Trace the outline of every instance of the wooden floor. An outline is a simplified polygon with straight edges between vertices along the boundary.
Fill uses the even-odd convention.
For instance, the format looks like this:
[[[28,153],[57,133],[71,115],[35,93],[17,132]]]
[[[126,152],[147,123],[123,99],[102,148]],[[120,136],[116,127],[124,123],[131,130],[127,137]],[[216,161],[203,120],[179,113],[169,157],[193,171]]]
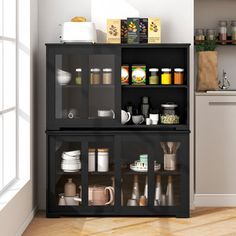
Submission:
[[[198,208],[191,213],[191,218],[187,219],[165,218],[143,218],[137,217],[133,218],[131,217],[107,218],[103,217],[95,218],[67,218],[47,219],[44,212],[39,212],[28,227],[23,235],[26,236],[76,236],[80,235],[103,236],[113,235],[118,236],[160,236],[220,236],[236,236],[236,208]]]

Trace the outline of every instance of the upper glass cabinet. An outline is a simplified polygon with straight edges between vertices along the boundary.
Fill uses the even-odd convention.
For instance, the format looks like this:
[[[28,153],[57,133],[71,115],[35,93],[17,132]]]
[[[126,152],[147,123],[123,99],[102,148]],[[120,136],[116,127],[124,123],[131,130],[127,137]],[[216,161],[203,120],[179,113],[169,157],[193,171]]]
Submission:
[[[47,94],[49,103],[47,110],[48,117],[47,124],[49,129],[71,128],[82,127],[106,127],[119,125],[120,117],[120,91],[118,91],[120,88],[120,51],[118,47],[104,47],[97,45],[71,45],[59,44],[57,45],[47,45]]]

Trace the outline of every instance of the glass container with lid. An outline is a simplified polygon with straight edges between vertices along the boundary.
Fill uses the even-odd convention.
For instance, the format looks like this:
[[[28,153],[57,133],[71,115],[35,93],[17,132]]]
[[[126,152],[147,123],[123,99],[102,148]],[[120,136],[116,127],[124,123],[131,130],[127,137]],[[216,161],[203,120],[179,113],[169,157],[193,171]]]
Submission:
[[[75,83],[77,85],[81,85],[82,83],[82,69],[81,68],[77,68],[76,70],[76,74]]]
[[[92,68],[90,71],[90,84],[92,85],[96,85],[100,84],[101,79],[100,76],[100,69],[98,68]]]
[[[227,40],[227,21],[219,21],[219,39],[222,41]],[[221,44],[226,44],[226,42],[221,42]]]
[[[206,39],[209,40],[216,40],[216,30],[214,29],[207,29],[206,34]]]
[[[195,32],[195,40],[199,41],[204,40],[205,40],[204,29],[196,29]]]
[[[161,78],[161,84],[166,85],[170,85],[172,80],[171,75],[171,68],[162,68],[161,71],[162,71]]]
[[[179,85],[185,84],[184,83],[184,69],[182,68],[175,68],[174,71],[174,84]]]
[[[162,111],[161,114],[161,124],[179,124],[179,117],[177,109],[178,109],[178,105],[173,103],[164,103],[166,104],[161,104]]]
[[[112,84],[112,68],[104,68],[103,71],[103,84],[108,84],[106,85]]]
[[[231,24],[231,36],[232,38],[231,39],[235,41],[235,42],[232,43],[235,44],[236,44],[236,25],[236,21],[232,21]]]
[[[159,82],[159,78],[158,73],[159,69],[157,68],[150,68],[149,71],[149,84],[151,85],[158,84]]]

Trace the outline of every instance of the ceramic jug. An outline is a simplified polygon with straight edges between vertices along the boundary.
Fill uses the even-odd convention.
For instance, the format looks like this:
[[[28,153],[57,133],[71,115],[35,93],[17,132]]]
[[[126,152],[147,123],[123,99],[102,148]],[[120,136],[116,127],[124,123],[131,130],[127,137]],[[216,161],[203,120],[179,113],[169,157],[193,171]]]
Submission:
[[[76,194],[76,185],[73,183],[72,178],[71,179],[70,177],[64,186],[64,193],[65,197],[74,197]]]
[[[109,205],[110,205],[113,203],[114,199],[114,188],[111,186],[89,186],[88,191],[88,201],[90,206]],[[81,202],[83,200],[79,197],[75,197],[74,200]]]
[[[130,121],[131,117],[131,116],[130,112],[127,112],[123,110],[121,110],[121,123],[124,124],[125,124]]]

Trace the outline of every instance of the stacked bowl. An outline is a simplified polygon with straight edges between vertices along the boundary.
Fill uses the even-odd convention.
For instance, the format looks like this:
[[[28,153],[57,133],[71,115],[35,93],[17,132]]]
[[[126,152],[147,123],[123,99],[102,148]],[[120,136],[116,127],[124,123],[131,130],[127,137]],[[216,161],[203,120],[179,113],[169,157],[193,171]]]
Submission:
[[[65,172],[78,172],[81,168],[80,154],[81,154],[80,150],[75,150],[73,151],[63,152],[62,155],[61,169]]]

